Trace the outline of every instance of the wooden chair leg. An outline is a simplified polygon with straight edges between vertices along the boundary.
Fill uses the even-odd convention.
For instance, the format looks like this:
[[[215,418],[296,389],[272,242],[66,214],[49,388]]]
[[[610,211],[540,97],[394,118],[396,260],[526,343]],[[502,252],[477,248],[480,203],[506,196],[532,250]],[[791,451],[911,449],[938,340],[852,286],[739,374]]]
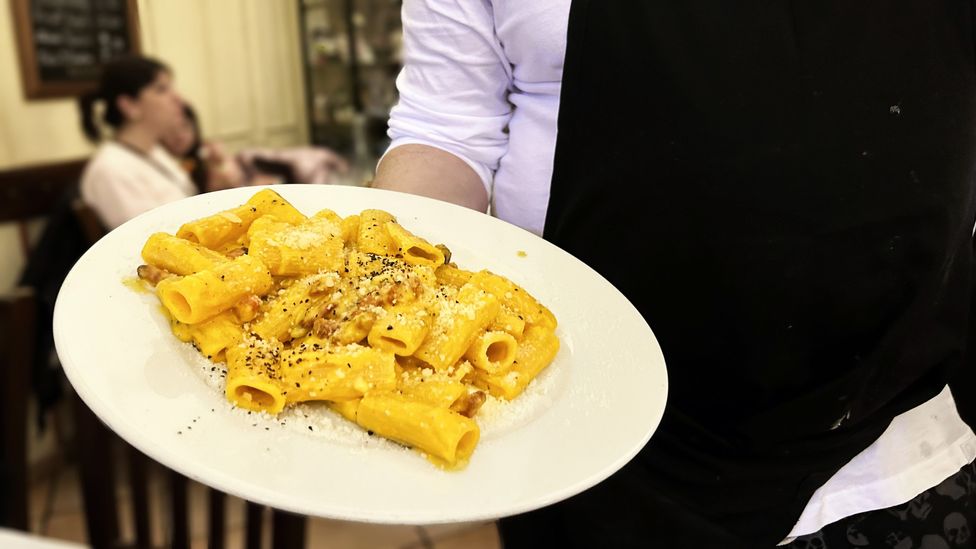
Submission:
[[[261,549],[262,543],[262,535],[264,507],[251,502],[246,502],[246,526],[245,549]]]
[[[224,493],[216,490],[209,490],[209,521],[208,544],[209,549],[224,549],[225,541],[225,507],[226,497]]]
[[[5,501],[6,513],[0,513],[0,520],[5,518],[8,526],[27,531],[30,527],[28,512],[27,422],[31,420],[28,416],[27,396],[29,392],[29,378],[31,369],[36,309],[33,291],[28,288],[18,288],[14,293],[2,299],[2,322],[10,331],[3,336],[7,344],[3,376],[4,381],[0,390],[2,418],[2,433],[0,462],[4,465],[0,485],[7,484],[10,498]],[[0,494],[6,498],[8,494]]]
[[[306,517],[304,516],[273,509],[272,512],[272,549],[301,549],[305,547],[306,541]]]
[[[96,548],[113,547],[118,539],[117,497],[115,487],[115,480],[111,472],[114,468],[105,461],[111,458],[110,446],[112,441],[111,433],[77,395],[71,394],[74,402],[77,436],[77,440],[84,442],[77,447],[82,494],[84,504],[89,543]]]
[[[171,523],[171,549],[187,549],[189,546],[189,535],[187,505],[187,478],[175,471],[169,470],[170,500],[172,525]]]
[[[137,547],[152,547],[150,528],[148,485],[148,478],[147,474],[148,458],[132,446],[126,444],[129,472],[130,491]]]

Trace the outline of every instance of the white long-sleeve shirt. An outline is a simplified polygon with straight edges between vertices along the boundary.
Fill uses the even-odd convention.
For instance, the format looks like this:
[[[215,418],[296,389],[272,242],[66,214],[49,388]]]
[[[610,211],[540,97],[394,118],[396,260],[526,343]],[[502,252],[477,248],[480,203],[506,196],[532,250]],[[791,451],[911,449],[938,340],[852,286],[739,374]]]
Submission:
[[[196,194],[196,189],[188,176],[162,147],[157,146],[147,155],[110,141],[101,145],[89,161],[82,175],[81,192],[83,201],[94,209],[107,229],[111,230],[132,218],[157,206]]]
[[[404,30],[404,68],[396,81],[401,99],[390,115],[390,149],[406,144],[426,144],[457,155],[480,176],[491,197],[493,215],[541,235],[544,226],[553,166],[560,92],[570,0],[404,0],[402,15]],[[895,418],[880,438],[845,466],[814,494],[789,536],[793,537],[817,532],[827,524],[858,513],[900,505],[936,485],[976,458],[976,434],[960,419],[949,388],[926,403]]]

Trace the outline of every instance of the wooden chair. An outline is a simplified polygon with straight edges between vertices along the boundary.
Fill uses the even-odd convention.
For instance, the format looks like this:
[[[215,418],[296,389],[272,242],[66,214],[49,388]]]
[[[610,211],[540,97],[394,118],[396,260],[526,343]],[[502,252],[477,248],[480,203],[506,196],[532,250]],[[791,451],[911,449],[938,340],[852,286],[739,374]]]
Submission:
[[[0,294],[0,382],[0,446],[0,525],[26,531],[30,528],[28,492],[27,422],[33,420],[27,414],[34,354],[34,344],[36,340],[37,296],[35,291],[28,287],[18,287],[11,291]],[[22,248],[27,251],[29,238],[26,221],[48,215],[60,195],[76,181],[84,166],[84,158],[39,166],[30,166],[0,171],[0,223],[18,223]]]
[[[106,231],[95,211],[88,206],[80,197],[74,197],[71,203],[72,211],[90,245],[96,243],[106,232]]]
[[[79,444],[77,448],[82,491],[90,542],[94,548],[148,548],[153,546],[151,536],[149,472],[153,465],[163,468],[113,434],[77,396],[73,398]],[[166,546],[178,549],[189,547],[188,479],[175,471],[167,470],[169,535]],[[271,536],[273,549],[299,549],[305,546],[306,517],[271,509]],[[112,449],[123,444],[133,521],[134,539],[121,539],[118,508],[120,503],[114,489],[104,489],[117,485],[115,476],[122,468],[115,461],[118,456]],[[208,546],[212,549],[225,547],[226,517],[226,496],[221,491],[208,490]],[[72,201],[72,212],[92,245],[106,233],[97,214],[80,200]],[[265,507],[249,502],[246,506],[246,549],[261,549]]]
[[[0,485],[3,489],[0,517],[3,526],[29,531],[28,498],[27,480],[28,474],[27,451],[27,398],[30,388],[29,378],[31,367],[33,345],[35,304],[33,290],[22,287],[0,296],[0,366],[2,373],[0,396],[3,400],[0,406],[0,443],[2,447],[0,458],[3,467]]]
[[[75,398],[76,426],[80,442],[77,454],[89,542],[95,549],[107,548],[114,549],[128,548],[143,549],[153,547],[151,518],[149,510],[150,494],[150,471],[152,467],[164,469],[134,448],[123,442],[100,422],[81,400]],[[177,472],[165,469],[169,496],[166,524],[162,525],[167,534],[164,546],[178,549],[190,547],[188,492],[189,479]],[[277,549],[291,549],[305,547],[306,517],[272,509],[272,548]],[[208,490],[207,537],[210,549],[225,547],[226,537],[226,495],[216,490]],[[119,511],[123,503],[115,489],[118,472],[124,469],[128,471],[126,480],[129,485],[129,505],[132,511],[134,538],[124,539],[120,528]],[[248,502],[246,506],[246,549],[261,549],[265,507]],[[113,450],[118,443],[122,444],[127,467],[123,468],[116,458],[120,457]]]

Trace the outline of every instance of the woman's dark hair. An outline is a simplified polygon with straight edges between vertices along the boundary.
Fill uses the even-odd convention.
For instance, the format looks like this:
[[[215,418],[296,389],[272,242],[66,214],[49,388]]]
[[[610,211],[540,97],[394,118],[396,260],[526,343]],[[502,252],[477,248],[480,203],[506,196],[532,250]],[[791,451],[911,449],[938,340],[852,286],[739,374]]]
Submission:
[[[153,82],[161,72],[169,72],[169,68],[158,60],[141,56],[127,56],[114,59],[103,66],[99,85],[97,89],[80,97],[79,101],[82,129],[89,140],[96,142],[100,139],[100,129],[93,112],[95,103],[100,100],[105,102],[103,122],[114,128],[120,128],[125,122],[125,117],[118,107],[117,100],[120,96],[137,97],[142,90]]]
[[[207,163],[202,156],[201,151],[203,144],[202,133],[198,118],[193,108],[188,104],[184,104],[184,115],[190,123],[194,131],[194,139],[191,146],[182,158],[185,160],[191,160],[193,163],[189,173],[190,178],[200,193],[205,192],[207,181],[209,176]]]

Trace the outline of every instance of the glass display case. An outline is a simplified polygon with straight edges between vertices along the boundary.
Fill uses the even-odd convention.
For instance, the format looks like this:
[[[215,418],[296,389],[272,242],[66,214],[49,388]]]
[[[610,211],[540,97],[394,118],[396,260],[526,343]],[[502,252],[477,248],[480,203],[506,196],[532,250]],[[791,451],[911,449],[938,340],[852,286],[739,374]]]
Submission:
[[[389,111],[396,101],[395,79],[401,67],[401,36],[400,11],[402,0],[299,0],[303,52],[306,81],[311,144],[329,147],[346,156],[358,169],[371,171],[389,142],[386,133]]]

